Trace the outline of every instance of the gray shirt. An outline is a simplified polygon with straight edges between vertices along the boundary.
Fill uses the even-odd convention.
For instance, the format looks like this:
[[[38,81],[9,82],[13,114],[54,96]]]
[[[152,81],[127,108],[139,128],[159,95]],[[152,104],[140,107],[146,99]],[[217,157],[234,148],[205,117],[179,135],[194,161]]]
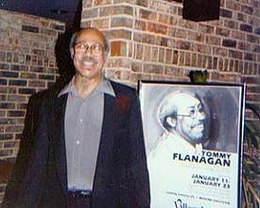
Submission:
[[[92,190],[96,164],[99,145],[101,133],[104,107],[104,94],[108,94],[112,96],[116,96],[109,80],[104,78],[97,87],[93,90],[91,94],[85,98],[81,98],[73,85],[73,80],[60,92],[59,96],[68,93],[68,96],[65,114],[65,140],[66,150],[67,168],[68,190]]]

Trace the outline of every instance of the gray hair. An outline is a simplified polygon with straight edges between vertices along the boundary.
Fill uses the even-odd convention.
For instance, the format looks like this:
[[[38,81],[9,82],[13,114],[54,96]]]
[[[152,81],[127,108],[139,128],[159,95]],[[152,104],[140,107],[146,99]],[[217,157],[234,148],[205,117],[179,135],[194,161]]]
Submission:
[[[158,111],[158,117],[160,125],[167,130],[171,129],[173,127],[169,125],[166,119],[169,117],[176,119],[177,119],[178,113],[178,109],[181,104],[181,96],[186,95],[194,97],[200,101],[201,101],[198,97],[198,96],[193,93],[189,92],[185,92],[175,91],[166,95],[162,100],[159,106]]]

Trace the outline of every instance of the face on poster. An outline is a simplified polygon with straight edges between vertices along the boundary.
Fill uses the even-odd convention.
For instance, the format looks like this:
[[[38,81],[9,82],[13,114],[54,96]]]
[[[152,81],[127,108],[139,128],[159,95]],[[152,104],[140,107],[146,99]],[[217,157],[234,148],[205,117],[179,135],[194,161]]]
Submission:
[[[139,91],[143,120],[146,149],[150,179],[151,195],[151,207],[177,208],[202,207],[213,208],[217,207],[230,208],[239,207],[238,200],[240,196],[240,161],[242,134],[242,125],[244,93],[244,87],[240,85],[210,84],[197,85],[195,84],[155,82],[150,81],[144,82],[139,82]]]

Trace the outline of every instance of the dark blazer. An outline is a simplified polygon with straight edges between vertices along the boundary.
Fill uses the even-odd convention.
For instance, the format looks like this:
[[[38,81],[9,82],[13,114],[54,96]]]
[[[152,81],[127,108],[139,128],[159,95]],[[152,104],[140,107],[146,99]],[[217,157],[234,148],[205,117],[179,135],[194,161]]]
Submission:
[[[142,125],[139,103],[135,89],[110,81],[117,97],[105,95],[104,114],[100,143],[94,181],[92,203],[94,208],[146,208],[150,207],[150,198],[148,174],[146,163]],[[28,116],[27,120],[31,120],[33,124],[26,127],[24,133],[30,140],[29,145],[23,148],[28,149],[28,154],[25,150],[20,149],[12,177],[7,187],[2,208],[32,208],[36,207],[57,208],[66,208],[68,199],[67,192],[67,178],[66,155],[64,133],[64,118],[67,95],[57,97],[58,92],[49,91],[42,93],[40,97],[41,101],[34,105],[37,109],[32,110],[33,114]],[[22,142],[21,149],[26,142]]]

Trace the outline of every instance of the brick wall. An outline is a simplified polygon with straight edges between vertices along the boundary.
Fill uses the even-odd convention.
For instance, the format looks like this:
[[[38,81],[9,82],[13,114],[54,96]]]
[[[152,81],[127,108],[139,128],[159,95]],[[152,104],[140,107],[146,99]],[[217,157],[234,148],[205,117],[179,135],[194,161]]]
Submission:
[[[260,57],[259,53],[260,49],[259,43],[260,27],[260,2],[257,0],[222,0],[221,4],[220,19],[215,21],[195,22],[182,19],[182,3],[170,0],[113,0],[83,0],[82,27],[89,26],[93,26],[102,29],[110,40],[111,54],[107,64],[107,75],[114,79],[118,79],[127,83],[135,85],[138,79],[161,80],[189,80],[187,75],[190,70],[205,69],[209,72],[209,81],[239,82],[244,82],[248,84],[248,90],[247,97],[248,101],[259,103],[260,83],[259,71]]]
[[[83,4],[81,25],[98,27],[104,31],[110,42],[111,50],[111,55],[107,63],[107,75],[113,79],[117,79],[132,85],[136,85],[138,79],[157,80],[189,81],[188,75],[190,70],[197,70],[206,69],[209,73],[209,82],[247,83],[247,92],[246,94],[247,102],[260,105],[260,11],[260,0],[221,0],[220,15],[219,20],[199,22],[190,21],[182,18],[182,3],[178,0],[177,1],[169,0],[84,0]],[[255,119],[251,111],[247,111],[246,114],[247,119]]]
[[[46,88],[55,81],[58,71],[56,66],[55,53],[55,46],[58,34],[64,32],[64,27],[63,23],[42,18],[0,10],[0,90],[0,158],[11,158],[15,156],[17,152],[18,140],[22,129],[26,106],[29,96],[38,91]]]
[[[244,82],[248,84],[247,98],[249,102],[260,103],[260,79],[259,75],[260,61],[259,47],[260,25],[260,2],[256,0],[221,0],[221,12],[220,19],[215,21],[195,22],[182,19],[182,4],[175,1],[165,0],[84,0],[83,4],[81,25],[83,27],[92,25],[104,31],[109,40],[111,48],[111,53],[106,65],[106,73],[108,77],[136,86],[137,79],[189,81],[188,74],[190,70],[207,69],[209,73],[209,81],[219,81],[240,83]],[[64,24],[59,22],[43,18],[14,13],[0,10],[0,29],[1,33],[0,40],[0,159],[11,160],[15,158],[18,148],[20,135],[23,128],[26,104],[31,94],[46,88],[54,82],[57,76],[57,69],[54,50],[58,34],[64,32]],[[3,194],[4,187],[0,187],[0,201]]]
[[[56,80],[58,70],[57,69],[55,57],[55,46],[58,34],[64,32],[64,24],[60,22],[38,17],[21,14],[0,10],[0,159],[13,160],[17,153],[19,145],[19,141],[23,126],[27,102],[30,95],[36,92],[46,88]],[[2,198],[5,185],[0,185],[0,202]]]

